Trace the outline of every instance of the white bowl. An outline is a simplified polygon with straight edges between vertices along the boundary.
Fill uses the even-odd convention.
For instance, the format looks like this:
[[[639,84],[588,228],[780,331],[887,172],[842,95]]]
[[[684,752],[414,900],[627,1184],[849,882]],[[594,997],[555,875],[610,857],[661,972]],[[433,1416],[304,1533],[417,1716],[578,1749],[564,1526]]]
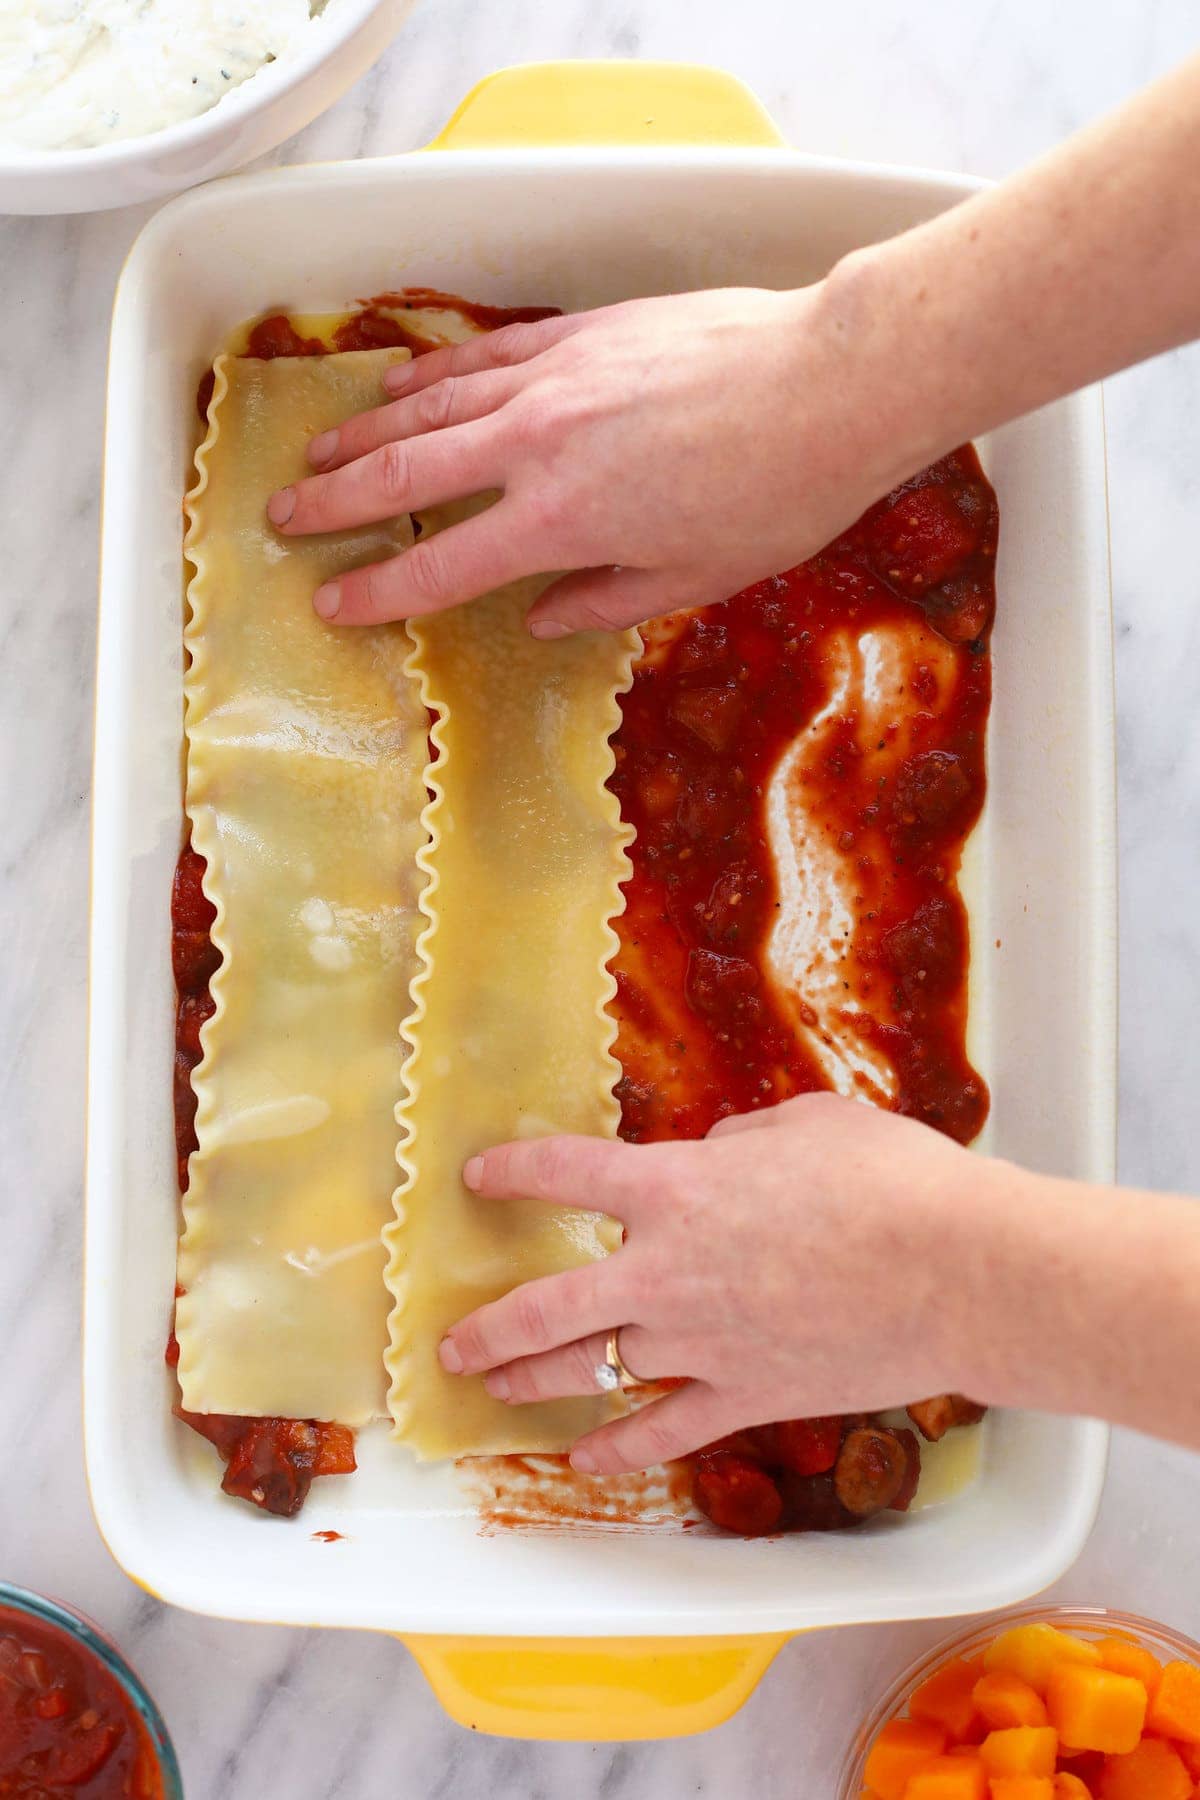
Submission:
[[[295,134],[339,98],[376,61],[399,28],[415,0],[328,0],[327,10],[313,20],[302,47],[259,70],[207,112],[148,135],[94,148],[49,151],[0,148],[0,212],[26,214],[81,212],[135,204],[157,199],[240,167]]]

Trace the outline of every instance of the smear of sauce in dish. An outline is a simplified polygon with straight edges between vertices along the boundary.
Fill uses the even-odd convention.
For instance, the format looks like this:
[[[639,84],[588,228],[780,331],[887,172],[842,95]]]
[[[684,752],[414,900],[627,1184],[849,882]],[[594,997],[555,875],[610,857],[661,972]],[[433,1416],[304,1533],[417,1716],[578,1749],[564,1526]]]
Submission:
[[[534,1528],[584,1526],[595,1528],[657,1528],[668,1524],[677,1528],[697,1519],[691,1504],[691,1477],[688,1465],[680,1463],[618,1478],[595,1480],[574,1472],[564,1456],[514,1455],[463,1459],[458,1465],[468,1494],[477,1507],[485,1532],[507,1527]]]

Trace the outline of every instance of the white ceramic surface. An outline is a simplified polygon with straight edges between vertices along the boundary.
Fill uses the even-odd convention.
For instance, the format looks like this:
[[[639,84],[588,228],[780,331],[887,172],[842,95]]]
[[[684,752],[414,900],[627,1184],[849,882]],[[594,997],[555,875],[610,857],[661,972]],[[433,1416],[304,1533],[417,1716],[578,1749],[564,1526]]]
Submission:
[[[39,151],[0,147],[0,214],[70,213],[128,206],[155,199],[237,169],[291,137],[337,99],[369,68],[398,30],[414,0],[330,0],[326,11],[314,19],[304,44],[233,89],[211,110],[155,133],[90,149]]]
[[[0,1353],[0,1429],[13,1454],[0,1474],[0,1555],[6,1575],[69,1596],[108,1626],[152,1680],[182,1754],[191,1800],[242,1800],[282,1790],[302,1800],[522,1800],[568,1792],[584,1800],[825,1799],[843,1744],[862,1709],[894,1669],[944,1632],[938,1624],[877,1626],[797,1639],[738,1717],[708,1739],[628,1747],[502,1745],[451,1726],[401,1648],[379,1635],[233,1625],[162,1607],[126,1582],[97,1539],[82,1482],[77,1349],[91,695],[99,465],[109,296],[146,209],[85,219],[8,220],[0,224],[0,385],[10,442],[0,470],[6,549],[0,585],[0,926],[9,952],[0,963]],[[565,1],[552,11],[529,1],[425,0],[391,53],[358,89],[283,152],[292,161],[400,150],[429,138],[477,77],[508,61],[560,55],[642,55],[710,60],[745,76],[794,143],[879,160],[1002,174],[1191,50],[1195,19],[1187,0],[1097,10],[1082,0],[963,5],[941,0],[898,14],[891,0],[848,0],[836,9],[798,11],[791,0],[750,0],[735,10],[708,0]],[[1122,935],[1121,1171],[1127,1180],[1196,1189],[1200,1180],[1192,1120],[1200,1063],[1193,1017],[1200,936],[1193,899],[1200,828],[1194,507],[1200,447],[1200,354],[1189,350],[1121,378],[1107,387],[1120,716]],[[1063,1599],[1128,1606],[1195,1632],[1200,1622],[1200,1465],[1190,1455],[1119,1433],[1098,1528],[1078,1565],[1054,1590]]]

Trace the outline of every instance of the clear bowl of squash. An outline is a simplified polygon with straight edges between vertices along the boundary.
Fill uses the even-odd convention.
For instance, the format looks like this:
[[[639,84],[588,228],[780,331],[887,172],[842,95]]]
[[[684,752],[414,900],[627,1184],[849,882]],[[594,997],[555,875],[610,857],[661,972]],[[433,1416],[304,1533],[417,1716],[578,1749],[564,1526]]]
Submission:
[[[1200,1644],[1166,1626],[1105,1608],[1032,1608],[1001,1615],[948,1638],[900,1675],[856,1735],[841,1774],[837,1800],[1200,1800]]]

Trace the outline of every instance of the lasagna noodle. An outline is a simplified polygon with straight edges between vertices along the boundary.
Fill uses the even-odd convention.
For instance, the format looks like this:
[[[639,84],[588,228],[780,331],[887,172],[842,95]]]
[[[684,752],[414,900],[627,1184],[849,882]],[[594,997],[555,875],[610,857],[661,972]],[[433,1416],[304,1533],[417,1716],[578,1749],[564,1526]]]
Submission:
[[[179,1259],[178,1373],[187,1410],[361,1421],[384,1412],[388,1300],[380,1239],[395,1182],[395,1112],[405,1048],[399,1036],[415,960],[427,718],[405,664],[411,648],[403,624],[359,631],[330,628],[313,615],[310,596],[321,579],[411,544],[410,523],[285,542],[264,519],[269,492],[303,474],[309,435],[379,401],[381,369],[409,353],[389,350],[270,361],[220,357],[197,481],[187,499],[190,619],[186,632],[187,809],[217,915],[212,934],[224,960],[211,985],[216,1011],[203,1030],[203,1058],[195,1073],[197,1149],[192,1158]]]
[[[629,834],[604,783],[614,764],[608,739],[619,720],[616,695],[628,687],[636,635],[582,635],[549,645],[531,640],[523,618],[540,585],[526,580],[441,616],[409,621],[423,694],[438,719],[432,738],[439,756],[427,774],[429,843],[420,856],[431,877],[420,904],[429,921],[419,943],[423,966],[414,985],[405,1081],[396,1222],[387,1230],[388,1282],[395,1299],[388,1357],[391,1409],[399,1437],[423,1458],[562,1449],[613,1410],[601,1397],[509,1408],[487,1394],[480,1379],[446,1376],[437,1359],[438,1342],[454,1320],[528,1279],[564,1270],[605,1254],[615,1242],[610,1222],[532,1202],[482,1201],[465,1190],[459,1173],[468,1156],[499,1141],[562,1132],[614,1135],[618,1119],[614,1027],[604,1008],[616,988],[606,966],[617,945],[609,920],[620,910]],[[438,529],[464,516],[477,502],[418,515],[425,531]]]

